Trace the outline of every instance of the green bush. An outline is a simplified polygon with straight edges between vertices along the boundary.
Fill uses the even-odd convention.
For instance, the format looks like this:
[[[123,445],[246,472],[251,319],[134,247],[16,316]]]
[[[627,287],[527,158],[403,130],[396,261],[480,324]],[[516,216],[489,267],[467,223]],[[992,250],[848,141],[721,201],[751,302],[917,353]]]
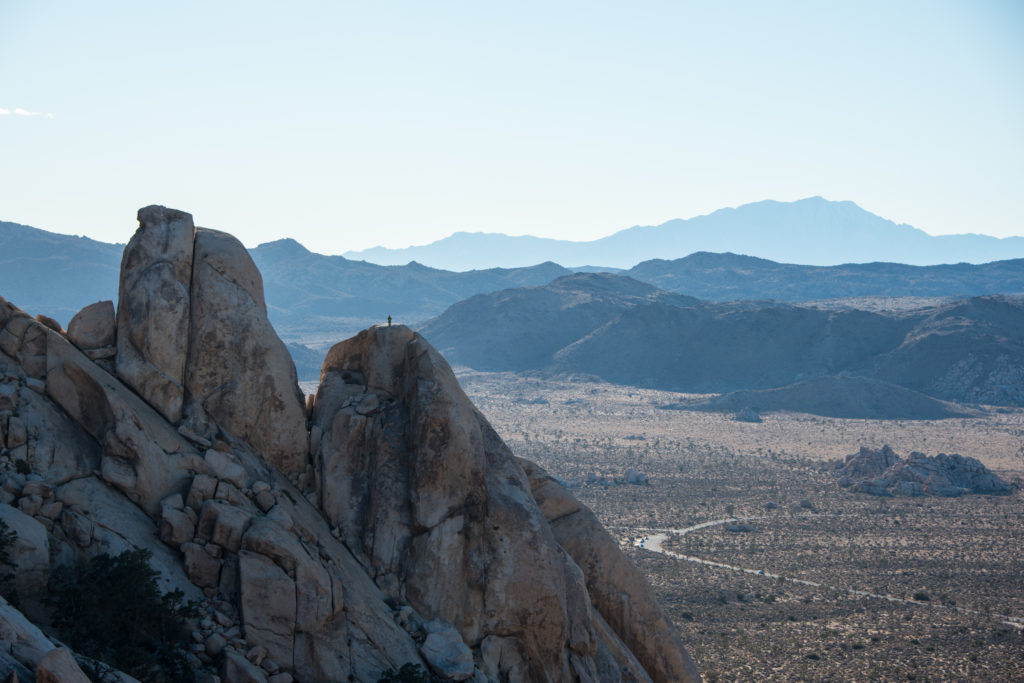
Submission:
[[[9,570],[14,569],[14,561],[11,555],[12,548],[17,539],[16,533],[9,528],[5,521],[0,520],[0,596],[4,597],[9,603],[17,605],[17,595],[14,586],[15,573]]]
[[[183,604],[183,593],[178,589],[161,595],[156,580],[159,574],[149,564],[152,555],[149,550],[127,550],[116,557],[104,554],[95,557],[83,565],[58,568],[52,575],[48,602],[55,608],[53,624],[72,648],[79,653],[121,670],[145,682],[164,683],[194,680],[186,659],[186,620],[197,615],[194,603]]]

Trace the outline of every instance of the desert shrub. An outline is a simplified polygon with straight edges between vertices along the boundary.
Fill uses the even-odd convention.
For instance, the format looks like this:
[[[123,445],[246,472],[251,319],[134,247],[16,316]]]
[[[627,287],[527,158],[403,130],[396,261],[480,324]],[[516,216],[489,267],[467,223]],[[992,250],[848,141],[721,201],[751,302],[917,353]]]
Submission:
[[[145,682],[161,683],[194,680],[186,659],[186,620],[197,615],[195,604],[183,602],[183,593],[178,589],[161,595],[156,579],[159,573],[148,564],[152,554],[147,550],[127,550],[115,557],[105,554],[94,557],[87,564],[59,568],[52,575],[48,602],[55,608],[54,625],[72,648],[81,654],[117,668]]]
[[[915,592],[912,599],[919,601],[930,601],[930,596],[925,592]]]
[[[443,680],[433,675],[430,671],[425,671],[421,665],[410,662],[402,665],[397,673],[390,669],[383,672],[380,679],[378,679],[378,683],[432,683]]]
[[[17,539],[16,533],[9,528],[5,521],[0,520],[0,596],[4,597],[10,603],[16,605],[17,601],[16,591],[14,587],[14,561],[11,555],[12,548]]]

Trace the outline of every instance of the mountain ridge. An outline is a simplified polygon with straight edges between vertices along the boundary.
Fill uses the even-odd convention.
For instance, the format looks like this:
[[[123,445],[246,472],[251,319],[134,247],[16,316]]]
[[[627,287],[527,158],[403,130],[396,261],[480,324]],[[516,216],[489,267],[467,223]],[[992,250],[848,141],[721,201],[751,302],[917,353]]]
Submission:
[[[414,261],[402,266],[385,266],[312,252],[293,238],[282,238],[247,250],[262,272],[269,317],[289,347],[305,381],[319,376],[319,356],[330,341],[391,318],[416,327],[472,295],[526,286],[542,286],[574,272],[606,272],[601,268],[566,268],[550,260],[520,268],[494,268],[455,272],[436,268]],[[963,263],[933,266],[879,263],[814,266],[781,263],[758,257],[729,253],[696,252],[677,260],[655,259],[638,263],[621,273],[676,294],[718,302],[743,299],[790,301],[852,300],[826,304],[835,307],[873,306],[852,299],[899,296],[943,299],[1024,292],[1024,258],[977,265]],[[0,223],[0,291],[28,310],[43,310],[65,325],[78,310],[99,300],[116,300],[122,246],[47,231],[14,223]]]
[[[836,265],[846,262],[894,261],[916,265],[930,265],[964,259],[975,264],[1007,257],[1008,251],[1024,258],[1024,237],[998,238],[977,233],[933,236],[913,226],[894,222],[863,209],[851,201],[831,201],[817,196],[790,202],[767,200],[722,209],[687,219],[672,219],[658,225],[636,225],[593,240],[577,241],[522,235],[461,231],[428,244],[395,249],[381,247],[345,252],[344,256],[393,265],[414,260],[457,271],[469,263],[462,254],[471,254],[475,264],[508,267],[525,264],[539,253],[545,258],[572,266],[587,263],[601,263],[610,267],[626,268],[657,256],[675,258],[697,251],[731,251],[774,260],[819,265]]]

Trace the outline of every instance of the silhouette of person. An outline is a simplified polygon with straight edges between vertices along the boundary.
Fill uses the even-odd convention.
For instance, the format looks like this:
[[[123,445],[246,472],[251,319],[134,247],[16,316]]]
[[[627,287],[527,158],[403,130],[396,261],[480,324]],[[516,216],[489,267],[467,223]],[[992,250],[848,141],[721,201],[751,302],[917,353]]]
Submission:
[[[389,327],[390,327],[392,323],[392,317],[389,315],[388,314],[387,321]]]

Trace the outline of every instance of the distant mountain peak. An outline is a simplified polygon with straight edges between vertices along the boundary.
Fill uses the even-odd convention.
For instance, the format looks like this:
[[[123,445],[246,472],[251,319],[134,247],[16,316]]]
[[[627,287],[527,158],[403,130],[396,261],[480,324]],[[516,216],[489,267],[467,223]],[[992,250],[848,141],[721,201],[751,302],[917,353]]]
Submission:
[[[651,259],[678,259],[697,252],[729,253],[778,262],[826,266],[848,263],[887,262],[926,265],[964,261],[979,263],[1024,256],[1024,237],[998,238],[980,235],[931,236],[918,228],[883,218],[848,200],[835,201],[817,195],[789,202],[769,199],[714,211],[687,219],[673,219],[658,225],[634,226],[599,239],[580,242],[537,237],[478,232],[459,232],[430,244],[399,249],[374,248],[346,255],[383,264],[399,264],[414,260],[433,267],[459,271],[474,269],[522,267],[549,260],[574,268],[586,264],[623,269]]]
[[[312,254],[309,250],[293,238],[284,238],[259,244],[256,249],[271,251],[278,253],[302,255]]]

